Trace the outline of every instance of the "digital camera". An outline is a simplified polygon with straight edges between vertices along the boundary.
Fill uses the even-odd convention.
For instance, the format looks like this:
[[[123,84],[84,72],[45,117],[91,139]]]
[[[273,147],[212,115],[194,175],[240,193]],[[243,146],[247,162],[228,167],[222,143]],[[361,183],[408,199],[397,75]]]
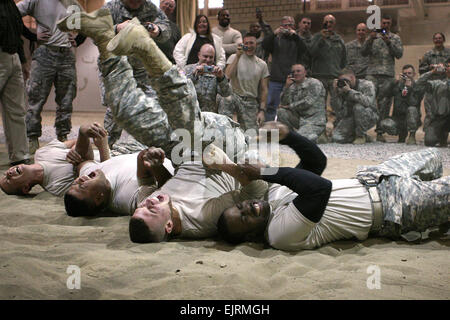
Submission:
[[[152,23],[148,22],[149,23],[145,23],[145,25],[144,25],[148,32],[149,31],[154,31],[155,27]]]
[[[243,50],[244,51],[248,51],[249,50],[248,46],[246,46],[241,43],[240,46]]]
[[[338,79],[337,83],[337,87],[340,88],[342,88],[346,86],[348,82],[346,81],[348,80],[342,79]]]
[[[212,66],[204,65],[203,68],[203,72],[206,73],[212,73],[214,69],[214,66]]]
[[[446,71],[444,67],[440,66],[436,67],[436,72],[440,73],[444,73]]]
[[[381,33],[383,35],[387,35],[387,30],[384,28],[380,29],[376,29],[377,34],[378,33]]]

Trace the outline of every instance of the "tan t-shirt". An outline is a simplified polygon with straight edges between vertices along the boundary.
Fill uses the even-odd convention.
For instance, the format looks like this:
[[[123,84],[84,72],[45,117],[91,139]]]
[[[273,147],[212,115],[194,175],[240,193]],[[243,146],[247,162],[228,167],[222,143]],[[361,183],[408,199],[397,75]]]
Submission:
[[[271,215],[266,233],[266,238],[269,244],[277,249],[290,251],[316,248],[333,241],[354,238],[365,240],[368,236],[372,223],[372,206],[367,189],[356,179],[340,179],[332,181],[332,191],[323,216],[318,223],[314,223],[302,215],[291,201],[298,195],[287,187],[276,184],[270,185],[268,198],[272,209]]]
[[[256,56],[248,56],[244,53],[240,58],[237,67],[237,77],[232,75],[231,81],[231,85],[233,89],[233,92],[241,96],[251,97],[254,98],[258,98],[259,94],[259,85],[261,80],[265,78],[270,76],[267,65],[264,61]],[[236,58],[236,54],[232,54],[227,61],[227,65],[230,65]]]

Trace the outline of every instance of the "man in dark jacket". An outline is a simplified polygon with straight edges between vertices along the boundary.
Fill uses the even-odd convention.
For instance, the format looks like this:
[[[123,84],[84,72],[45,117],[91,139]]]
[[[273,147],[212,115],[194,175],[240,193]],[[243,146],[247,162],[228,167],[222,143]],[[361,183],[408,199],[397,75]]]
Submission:
[[[307,48],[303,41],[296,33],[295,29],[294,18],[289,16],[283,16],[281,26],[275,30],[274,33],[266,37],[263,42],[263,48],[272,55],[272,61],[270,73],[269,89],[267,105],[266,121],[274,120],[276,116],[277,108],[280,102],[280,96],[285,82],[291,70],[291,66],[294,64],[302,63],[301,58],[307,50]]]

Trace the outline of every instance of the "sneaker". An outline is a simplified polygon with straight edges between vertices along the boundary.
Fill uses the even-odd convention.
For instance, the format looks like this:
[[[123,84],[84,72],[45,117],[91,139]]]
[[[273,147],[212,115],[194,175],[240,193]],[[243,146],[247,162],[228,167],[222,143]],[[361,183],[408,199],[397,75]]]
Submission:
[[[384,142],[383,143],[387,141],[385,140],[384,136],[380,133],[378,133],[376,139],[376,141],[380,142]]]
[[[30,155],[36,154],[35,153],[38,148],[39,150],[39,142],[38,137],[30,137],[28,143],[29,141],[29,151]]]
[[[65,135],[58,135],[57,139],[61,142],[63,142],[67,141],[67,134],[63,134]]]
[[[366,142],[366,138],[364,137],[358,137],[351,143],[358,145],[365,144]]]

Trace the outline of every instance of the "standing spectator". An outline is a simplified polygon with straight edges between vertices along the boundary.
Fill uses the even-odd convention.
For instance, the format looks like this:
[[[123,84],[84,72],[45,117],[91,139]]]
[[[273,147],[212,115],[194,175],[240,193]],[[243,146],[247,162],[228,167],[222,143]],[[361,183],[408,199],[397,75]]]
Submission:
[[[227,97],[232,94],[232,90],[228,80],[225,76],[223,70],[219,67],[214,65],[215,48],[210,44],[203,44],[198,55],[199,61],[195,64],[187,65],[185,68],[186,76],[192,80],[196,89],[197,97],[201,111],[205,111],[218,113],[218,108],[216,96],[219,94],[222,97]]]
[[[448,143],[447,142],[450,129],[450,85],[450,57],[445,63],[436,65],[431,71],[427,72],[420,77],[416,83],[417,87],[423,92],[430,96],[431,102],[429,120],[427,127],[424,129],[425,133],[425,137],[424,141],[425,145],[433,147],[438,143],[442,147],[447,147]],[[446,78],[440,79],[432,80],[436,74],[444,74]]]
[[[278,121],[287,125],[290,129],[295,131],[312,141],[316,142],[318,138],[325,130],[326,124],[325,102],[326,93],[322,83],[317,79],[306,77],[307,72],[304,66],[300,64],[292,65],[292,72],[287,78],[285,87],[281,95],[281,103],[278,112]]]
[[[225,52],[222,46],[222,39],[213,33],[212,35],[208,18],[204,15],[198,15],[194,22],[194,30],[184,35],[176,45],[173,52],[173,56],[178,67],[183,68],[187,65],[197,63],[198,61],[198,54],[202,46],[207,43],[211,44],[214,46],[216,54],[214,60],[216,65],[224,69],[226,61]]]
[[[358,79],[365,79],[369,60],[368,56],[363,56],[361,52],[364,43],[366,39],[367,33],[367,27],[365,23],[359,23],[356,28],[356,39],[347,43],[346,42],[347,58],[347,68],[352,69]]]
[[[278,106],[280,102],[280,96],[288,74],[290,73],[291,67],[294,64],[300,63],[301,58],[306,51],[307,53],[307,47],[297,34],[294,27],[294,18],[290,16],[284,16],[280,26],[274,32],[264,39],[263,44],[264,49],[272,55],[272,61],[270,74],[269,89],[267,105],[267,112],[265,116],[266,121],[274,120],[276,116]]]
[[[178,41],[181,39],[181,33],[176,23],[169,19],[169,23],[171,35],[168,41],[159,45],[160,48],[169,59],[172,63],[176,63],[173,57],[173,50]],[[176,6],[175,0],[162,0],[160,3],[160,9],[165,13],[167,17],[172,17]]]
[[[336,20],[333,15],[326,15],[323,20],[323,27],[321,31],[313,36],[309,49],[312,60],[311,66],[312,76],[322,82],[327,92],[327,96],[330,95],[330,102],[331,108],[335,111],[333,104],[336,100],[333,95],[335,92],[333,88],[334,79],[338,77],[341,70],[347,65],[347,58],[345,44],[341,36],[335,32]],[[329,141],[325,133],[318,139],[318,143],[325,143]]]
[[[236,53],[238,44],[242,43],[242,36],[240,32],[230,27],[230,15],[228,9],[221,9],[218,13],[218,17],[219,25],[212,29],[212,33],[217,35],[222,38],[222,46],[225,51],[226,55],[226,59],[228,59],[230,55]]]
[[[246,34],[244,38],[243,46],[238,46],[236,54],[231,55],[227,62],[226,75],[230,79],[233,90],[232,99],[224,99],[223,110],[220,112],[231,117],[237,111],[238,120],[244,131],[248,129],[255,129],[262,125],[264,121],[268,88],[267,81],[268,83],[269,72],[266,63],[255,55],[256,47],[256,37],[252,34]]]
[[[76,95],[77,88],[76,61],[72,47],[80,45],[86,38],[81,36],[74,39],[71,35],[62,32],[56,27],[56,23],[67,15],[66,8],[59,0],[23,0],[16,5],[22,17],[28,15],[35,18],[37,25],[37,36],[41,45],[33,52],[31,71],[27,92],[29,104],[26,117],[27,133],[29,141],[30,153],[33,154],[39,147],[39,138],[42,134],[41,113],[53,85],[55,86],[55,101],[57,105],[56,111],[55,124],[57,139],[62,142],[67,140],[67,136],[71,130],[72,103]]]
[[[444,64],[450,57],[450,48],[446,48],[444,45],[445,41],[445,36],[442,32],[438,32],[433,35],[433,40],[435,47],[431,50],[425,53],[422,59],[419,60],[419,71],[420,75],[430,71],[439,64]],[[425,111],[424,130],[425,131],[431,119],[431,106],[433,102],[433,98],[432,95],[421,92],[421,95],[425,95],[424,102]],[[446,78],[445,73],[433,73],[430,79],[433,80],[442,79],[442,80]]]
[[[375,89],[374,84],[370,81],[361,79],[357,79],[353,71],[349,69],[343,69],[339,75],[339,79],[335,79],[333,83],[333,90],[335,91],[333,105],[335,106],[336,118],[336,125],[334,129],[332,138],[333,142],[342,143],[362,144],[366,143],[366,132],[377,122],[377,116],[375,100]]]
[[[298,24],[298,28],[297,33],[299,36],[303,41],[308,48],[311,44],[312,40],[311,27],[311,18],[307,17],[303,17],[299,22]],[[305,52],[302,57],[301,60],[303,65],[309,73],[311,70],[311,58],[309,52]]]
[[[132,18],[137,17],[142,24],[147,26],[149,34],[156,43],[170,59],[171,54],[170,49],[171,42],[173,42],[170,22],[164,12],[153,4],[150,0],[111,0],[102,7],[110,11],[116,33],[123,29]],[[148,74],[140,60],[134,57],[128,57],[128,60],[132,67],[134,76],[137,82],[137,86],[145,92],[147,96],[152,97],[157,95],[151,86]],[[104,126],[108,133],[108,142],[111,148],[114,143],[121,137],[122,129],[115,121],[111,109],[107,105],[104,121]],[[100,81],[102,96],[104,91],[102,81]],[[166,119],[163,121],[168,125]],[[154,29],[149,29],[150,25]]]
[[[250,33],[254,34],[257,42],[257,46],[255,55],[264,60],[267,64],[269,53],[264,49],[262,45],[264,38],[271,34],[272,30],[269,24],[265,23],[263,19],[263,14],[261,10],[257,10],[256,17],[258,22],[251,23],[249,27]]]
[[[24,84],[21,63],[25,63],[25,58],[21,36],[25,29],[21,16],[13,0],[0,1],[0,100],[2,108],[2,113],[3,127],[5,135],[10,164],[12,166],[24,163],[29,163],[28,143],[26,133],[25,115],[26,113]]]
[[[381,95],[388,98],[394,97],[393,112],[392,119],[384,119],[380,124],[383,130],[389,134],[399,136],[398,143],[404,143],[409,132],[407,144],[409,145],[416,144],[415,135],[416,132],[421,123],[420,118],[420,96],[414,82],[415,70],[413,66],[409,64],[403,66],[402,73],[398,76],[397,80],[385,84],[385,86],[381,88]]]
[[[378,127],[381,120],[388,118],[392,99],[386,98],[379,94],[380,90],[385,84],[393,81],[395,74],[395,59],[400,59],[403,54],[403,48],[401,40],[399,36],[390,32],[392,21],[391,17],[386,15],[382,17],[381,23],[382,29],[378,30],[372,30],[369,37],[365,42],[362,49],[362,56],[369,56],[369,64],[367,70],[367,79],[371,81],[375,84],[377,97],[378,113],[379,117],[376,130],[377,134],[377,141],[385,142],[382,129]]]

